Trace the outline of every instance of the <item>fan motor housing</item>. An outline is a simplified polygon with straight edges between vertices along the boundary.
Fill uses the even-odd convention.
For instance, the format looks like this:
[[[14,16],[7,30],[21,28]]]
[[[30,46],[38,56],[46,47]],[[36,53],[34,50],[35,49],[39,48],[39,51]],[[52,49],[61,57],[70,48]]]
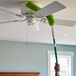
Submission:
[[[25,6],[25,2],[20,4],[21,13],[22,15],[26,15],[28,13],[35,13],[35,12]]]
[[[36,23],[36,19],[34,13],[36,12],[30,9],[25,6],[25,2],[20,4],[21,14],[25,16],[27,19],[27,23],[28,25],[32,25]]]

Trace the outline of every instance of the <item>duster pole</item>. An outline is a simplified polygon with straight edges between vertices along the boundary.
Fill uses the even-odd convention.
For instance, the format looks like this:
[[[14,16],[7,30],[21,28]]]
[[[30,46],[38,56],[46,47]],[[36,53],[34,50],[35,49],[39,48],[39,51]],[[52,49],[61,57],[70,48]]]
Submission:
[[[57,51],[55,40],[54,31],[53,26],[52,27],[52,34],[54,47],[55,56],[56,62],[56,66],[58,63]],[[59,71],[58,69],[56,73],[58,75],[56,76],[61,76],[59,75]]]

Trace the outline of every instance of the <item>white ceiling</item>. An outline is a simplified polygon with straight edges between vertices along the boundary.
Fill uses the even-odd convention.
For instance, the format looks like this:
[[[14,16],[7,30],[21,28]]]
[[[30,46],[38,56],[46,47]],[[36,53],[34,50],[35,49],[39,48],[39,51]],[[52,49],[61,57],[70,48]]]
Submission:
[[[31,42],[46,43],[52,43],[51,28],[48,24],[43,24],[39,22],[38,23],[40,30],[41,31],[37,32],[30,31],[30,28],[27,33],[27,23],[25,22],[22,23],[14,23],[0,24],[0,40],[4,40],[17,41],[22,41]],[[65,44],[76,45],[76,34],[75,36],[76,30],[76,25],[73,27],[69,27],[57,25],[54,26],[55,31],[56,43],[61,44]],[[76,0],[56,0],[62,3],[67,6],[67,9],[61,11],[54,14],[54,17],[57,19],[61,19],[72,20],[76,21]],[[16,12],[20,13],[19,4],[23,1],[25,0],[2,0],[2,1],[0,0],[0,6],[3,7],[7,8],[15,12]],[[18,19],[17,17],[4,11],[1,11],[0,9],[0,21],[11,20]],[[55,0],[32,0],[34,1],[43,7],[53,1]],[[27,34],[28,32],[28,36]]]

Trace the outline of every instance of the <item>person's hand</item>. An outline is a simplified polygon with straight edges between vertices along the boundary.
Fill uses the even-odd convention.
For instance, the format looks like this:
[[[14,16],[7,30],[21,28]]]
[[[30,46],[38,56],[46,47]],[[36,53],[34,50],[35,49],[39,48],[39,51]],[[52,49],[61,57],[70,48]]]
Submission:
[[[55,72],[55,76],[59,75],[56,73],[60,71],[60,65],[57,63],[55,63],[55,68],[54,66]]]
[[[55,68],[54,66],[55,71],[60,71],[60,65],[57,63],[55,63]]]

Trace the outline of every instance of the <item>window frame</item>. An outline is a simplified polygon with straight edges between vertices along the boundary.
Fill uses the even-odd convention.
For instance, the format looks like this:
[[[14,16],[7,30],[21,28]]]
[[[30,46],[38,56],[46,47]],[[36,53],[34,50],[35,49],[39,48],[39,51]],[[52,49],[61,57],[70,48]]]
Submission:
[[[58,55],[69,56],[71,57],[71,60],[70,63],[71,61],[70,65],[71,63],[70,75],[73,76],[73,60],[74,52],[64,51],[57,51],[57,53]],[[48,76],[50,76],[50,55],[55,55],[54,52],[55,51],[48,51]]]

